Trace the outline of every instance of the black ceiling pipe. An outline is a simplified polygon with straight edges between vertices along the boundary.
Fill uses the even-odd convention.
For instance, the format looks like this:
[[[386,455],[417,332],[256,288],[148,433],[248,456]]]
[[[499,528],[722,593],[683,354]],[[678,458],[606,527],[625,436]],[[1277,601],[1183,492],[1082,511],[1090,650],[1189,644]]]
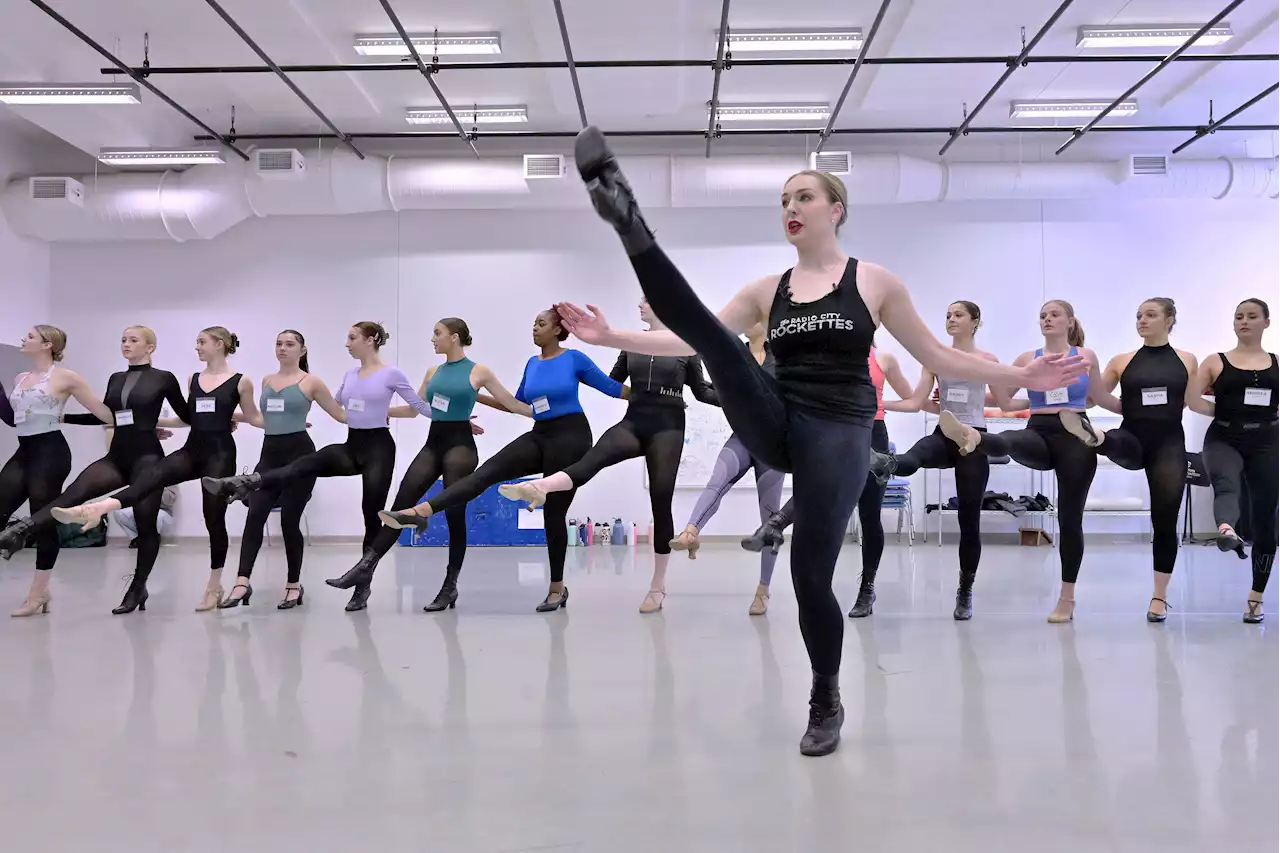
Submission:
[[[1272,85],[1229,113],[1201,129],[1197,130],[1194,136],[1173,149],[1172,153],[1177,154],[1206,135],[1214,133],[1223,128],[1224,124],[1266,97],[1280,89],[1280,82]]]
[[[730,6],[730,0],[723,0],[717,48],[717,55],[714,68],[713,88],[709,108],[708,126],[706,136],[705,157],[709,159],[711,155],[712,141],[718,118],[720,82],[727,48],[728,26],[728,18]]]
[[[583,129],[588,125],[585,109],[573,56],[562,5],[561,0],[553,0],[566,57],[566,64],[570,75],[580,119]]]
[[[891,0],[883,0],[879,8],[868,33],[864,40],[848,77],[835,105],[832,110],[814,153],[821,153],[831,133],[838,115],[844,103],[856,77],[866,61],[872,43],[879,29],[890,4]]]

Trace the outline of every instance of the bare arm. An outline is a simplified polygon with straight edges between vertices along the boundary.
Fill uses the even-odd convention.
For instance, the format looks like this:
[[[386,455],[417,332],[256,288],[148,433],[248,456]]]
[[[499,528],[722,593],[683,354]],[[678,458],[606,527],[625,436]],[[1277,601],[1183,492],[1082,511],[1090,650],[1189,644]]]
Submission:
[[[1096,355],[1092,350],[1086,349],[1084,351],[1090,359],[1089,390],[1089,399],[1095,404],[1115,414],[1122,414],[1121,402],[1106,385],[1101,372],[1098,368]]]
[[[0,419],[7,425],[11,427],[16,427],[15,414],[12,408],[7,390],[0,384]]]
[[[340,423],[346,423],[346,415],[345,410],[337,401],[329,390],[324,382],[314,375],[310,375],[302,382],[310,387],[302,387],[303,392],[334,420]]]
[[[242,375],[238,385],[240,411],[244,414],[244,422],[256,425],[263,422],[263,416],[257,405],[255,397],[255,385],[247,375]]]
[[[396,418],[416,418],[419,414],[412,406],[404,405],[389,407],[388,413],[389,417]],[[418,396],[425,399],[430,380],[438,366],[432,366],[426,373],[418,390]]]
[[[901,399],[906,399],[913,394],[914,390],[903,374],[899,360],[892,353],[877,354],[877,360],[880,364],[887,383]]]
[[[1215,352],[1209,356],[1200,365],[1197,376],[1199,387],[1198,393],[1202,395],[1212,395],[1215,383],[1222,370],[1222,358]]]
[[[478,382],[478,387],[487,390],[492,396],[492,402],[484,402],[487,405],[527,417],[533,418],[533,411],[531,405],[518,401],[512,393],[505,388],[488,367],[478,364],[473,370],[473,381]],[[480,402],[483,395],[477,395],[477,402]]]
[[[884,410],[905,413],[912,413],[922,411],[930,402],[929,398],[935,383],[935,375],[927,369],[922,368],[920,378],[914,389],[908,388],[908,392],[905,396],[898,392],[903,399],[896,401],[884,400]],[[889,378],[886,371],[886,382]],[[884,365],[882,361],[882,370]],[[895,387],[895,391],[899,390]]]
[[[1199,366],[1193,353],[1178,350],[1178,354],[1182,359],[1188,373],[1188,380],[1184,398],[1185,406],[1194,412],[1211,418],[1215,417],[1215,404],[1208,401],[1204,398],[1201,387],[1197,387],[1199,383]]]
[[[76,400],[87,410],[105,423],[113,423],[113,413],[96,395],[92,394],[86,380],[77,372],[67,369],[60,369],[65,383],[64,387],[70,397]]]
[[[1020,385],[1007,386],[997,383],[993,383],[988,386],[990,393],[1002,411],[1017,411],[1028,409],[1030,405],[1030,401],[1026,399],[1015,399],[1014,395],[1021,389]],[[1022,367],[1034,357],[1032,352],[1023,352],[1013,362],[1013,367]]]

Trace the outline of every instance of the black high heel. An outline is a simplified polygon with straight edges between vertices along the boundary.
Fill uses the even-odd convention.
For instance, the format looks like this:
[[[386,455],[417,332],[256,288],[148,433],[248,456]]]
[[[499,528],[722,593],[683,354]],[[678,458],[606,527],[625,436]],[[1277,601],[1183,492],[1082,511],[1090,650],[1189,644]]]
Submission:
[[[241,604],[249,606],[253,591],[251,584],[236,584],[232,590],[232,594],[218,604],[218,609],[228,609],[236,607]],[[235,597],[234,593],[236,589],[244,589],[246,590],[240,597]]]
[[[146,602],[149,596],[144,581],[140,583],[133,581],[125,593],[119,606],[112,610],[113,615],[125,615],[137,610],[145,612],[146,608]]]
[[[249,494],[261,488],[261,473],[254,472],[249,474],[218,478],[212,477],[203,477],[200,482],[204,490],[217,497],[223,498],[229,504],[237,500],[246,500]]]
[[[456,584],[460,568],[449,566],[446,570],[446,575],[441,588],[432,602],[423,607],[424,612],[437,612],[455,608],[458,597],[458,592]]]
[[[1167,602],[1161,598],[1151,597],[1152,602],[1158,601],[1165,604],[1166,614],[1156,614],[1149,608],[1146,617],[1147,621],[1151,623],[1162,623],[1166,621],[1168,609],[1171,609]]]
[[[567,608],[569,593],[567,586],[562,586],[559,601],[554,602],[550,601],[555,592],[549,592],[543,602],[536,606],[535,612],[552,612],[563,608]]]
[[[304,587],[300,584],[296,587],[286,587],[286,598],[277,604],[277,610],[286,610],[304,605]],[[289,593],[296,589],[299,595],[295,598],[289,598]]]
[[[1248,558],[1243,540],[1233,531],[1230,533],[1225,533],[1219,532],[1216,541],[1217,546],[1220,551],[1227,552],[1233,551],[1237,554],[1238,558],[1243,560]]]
[[[823,756],[834,752],[839,745],[842,725],[845,719],[845,712],[840,697],[837,676],[819,676],[815,672],[811,691],[809,721],[807,729],[800,743],[800,752],[806,756]]]
[[[338,578],[325,579],[326,584],[339,589],[348,589],[359,586],[368,586],[372,581],[374,572],[380,559],[379,555],[370,548],[366,548],[357,563],[350,569]]]
[[[775,556],[784,542],[783,530],[785,526],[784,519],[779,514],[775,513],[750,536],[740,540],[741,547],[749,551],[758,553],[769,547]]]
[[[371,594],[371,586],[367,584],[363,585],[357,586],[345,608],[346,612],[354,612],[366,609],[368,600]]]
[[[653,233],[646,224],[631,189],[601,131],[594,125],[580,131],[575,141],[575,160],[580,175],[586,186],[593,205],[599,216],[611,224],[620,236],[628,255],[637,256],[654,245]]]
[[[974,575],[961,573],[960,584],[956,594],[955,605],[953,612],[953,619],[957,621],[967,621],[971,619],[973,614],[973,605],[972,588],[974,580]]]
[[[876,596],[873,584],[863,583],[860,587],[858,595],[854,604],[847,614],[848,618],[863,618],[872,615]]]
[[[895,456],[882,453],[873,449],[871,453],[870,467],[869,471],[879,487],[885,487],[897,470],[897,460]]]
[[[34,526],[29,518],[15,521],[0,531],[0,557],[8,561],[16,553],[22,550],[25,546],[27,538]]]

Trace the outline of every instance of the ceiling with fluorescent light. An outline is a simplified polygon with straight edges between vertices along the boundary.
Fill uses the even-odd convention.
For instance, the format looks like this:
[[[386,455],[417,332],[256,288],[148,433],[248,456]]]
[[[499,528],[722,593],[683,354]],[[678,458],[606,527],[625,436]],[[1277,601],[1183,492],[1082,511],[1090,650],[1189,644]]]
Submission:
[[[141,65],[143,33],[149,31],[152,66],[262,65],[251,49],[201,0],[58,0],[50,5],[91,37],[132,65]],[[575,60],[710,60],[715,52],[721,5],[713,0],[655,0],[627,5],[614,0],[561,0]],[[893,0],[869,53],[871,57],[1014,55],[1021,49],[1020,28],[1031,38],[1062,0],[990,0],[981,4],[949,0]],[[950,159],[1050,158],[1081,119],[1011,120],[1009,102],[1032,100],[1113,100],[1151,68],[1147,63],[1032,64],[1017,70],[976,120],[975,127],[1054,123],[1064,127],[1062,134],[976,134],[960,139],[946,153]],[[837,120],[836,128],[955,126],[1002,74],[1002,64],[864,66]],[[390,33],[391,24],[376,0],[220,0],[224,9],[279,65],[386,62],[389,57],[362,57],[352,48],[356,34]],[[579,69],[587,119],[608,131],[705,131],[714,73],[706,68]],[[273,74],[155,74],[149,81],[217,131],[227,131],[233,106],[240,134],[326,132],[320,120]],[[564,61],[564,51],[552,0],[390,0],[409,33],[499,32],[501,56],[476,56],[476,61]],[[1138,115],[1105,120],[1104,124],[1204,125],[1211,98],[1218,118],[1277,81],[1276,61],[1173,63],[1137,93]],[[426,79],[408,71],[292,73],[292,79],[341,130],[354,134],[450,129],[406,123],[406,109],[439,107]],[[511,125],[480,124],[480,130],[575,131],[580,123],[569,73],[563,69],[443,70],[433,78],[468,129],[471,106],[526,106],[528,121]],[[200,129],[146,91],[137,106],[2,106],[6,110],[81,149],[190,145]],[[4,38],[0,40],[0,82],[109,82],[99,71],[108,63],[27,0],[3,0]],[[1081,25],[1203,23],[1218,13],[1228,0],[1075,0],[1032,55],[1098,54],[1076,49],[1076,29]],[[759,67],[736,66],[721,75],[721,104],[834,104],[849,74],[849,66]],[[734,29],[870,28],[880,0],[812,0],[784,5],[774,0],[731,0],[729,20]],[[1280,36],[1275,0],[1247,0],[1228,16],[1235,38],[1199,54],[1274,53]],[[1191,134],[1091,133],[1062,156],[1080,158],[1168,152]],[[1275,155],[1276,133],[1216,133],[1187,150],[1186,157]],[[830,150],[903,151],[935,155],[947,136],[836,136],[826,146]],[[713,152],[810,151],[819,141],[816,134],[718,139]],[[459,137],[356,141],[364,152],[468,153]],[[480,153],[567,150],[569,139],[478,139]],[[702,151],[705,141],[695,136],[627,139],[618,147],[636,151]],[[1274,92],[1237,118],[1242,123],[1275,125],[1280,104]],[[725,128],[794,126],[787,122],[724,122]],[[276,147],[315,144],[294,142],[255,143]],[[441,56],[446,63],[471,57]]]

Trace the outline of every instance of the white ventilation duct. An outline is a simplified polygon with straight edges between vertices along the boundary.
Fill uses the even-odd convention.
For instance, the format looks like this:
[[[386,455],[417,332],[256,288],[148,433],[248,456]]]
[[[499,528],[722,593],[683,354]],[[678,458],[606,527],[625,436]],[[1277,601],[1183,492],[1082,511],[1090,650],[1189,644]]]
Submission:
[[[84,207],[32,197],[28,179],[13,180],[0,196],[0,207],[15,232],[47,241],[86,241],[136,239],[212,239],[250,216],[339,215],[377,211],[475,209],[587,209],[590,200],[570,166],[563,178],[526,179],[522,157],[477,160],[412,157],[358,159],[346,150],[306,153],[306,169],[289,180],[264,180],[242,161],[230,159],[225,166],[197,166],[184,172],[130,173],[84,178]],[[852,206],[976,200],[1159,198],[1243,199],[1276,197],[1280,188],[1276,158],[1168,161],[1164,174],[1140,174],[1131,161],[998,163],[941,162],[900,155],[852,155],[846,181]],[[807,165],[803,159],[772,156],[705,158],[694,156],[642,156],[623,158],[623,166],[642,206],[652,208],[774,207],[785,179]]]

